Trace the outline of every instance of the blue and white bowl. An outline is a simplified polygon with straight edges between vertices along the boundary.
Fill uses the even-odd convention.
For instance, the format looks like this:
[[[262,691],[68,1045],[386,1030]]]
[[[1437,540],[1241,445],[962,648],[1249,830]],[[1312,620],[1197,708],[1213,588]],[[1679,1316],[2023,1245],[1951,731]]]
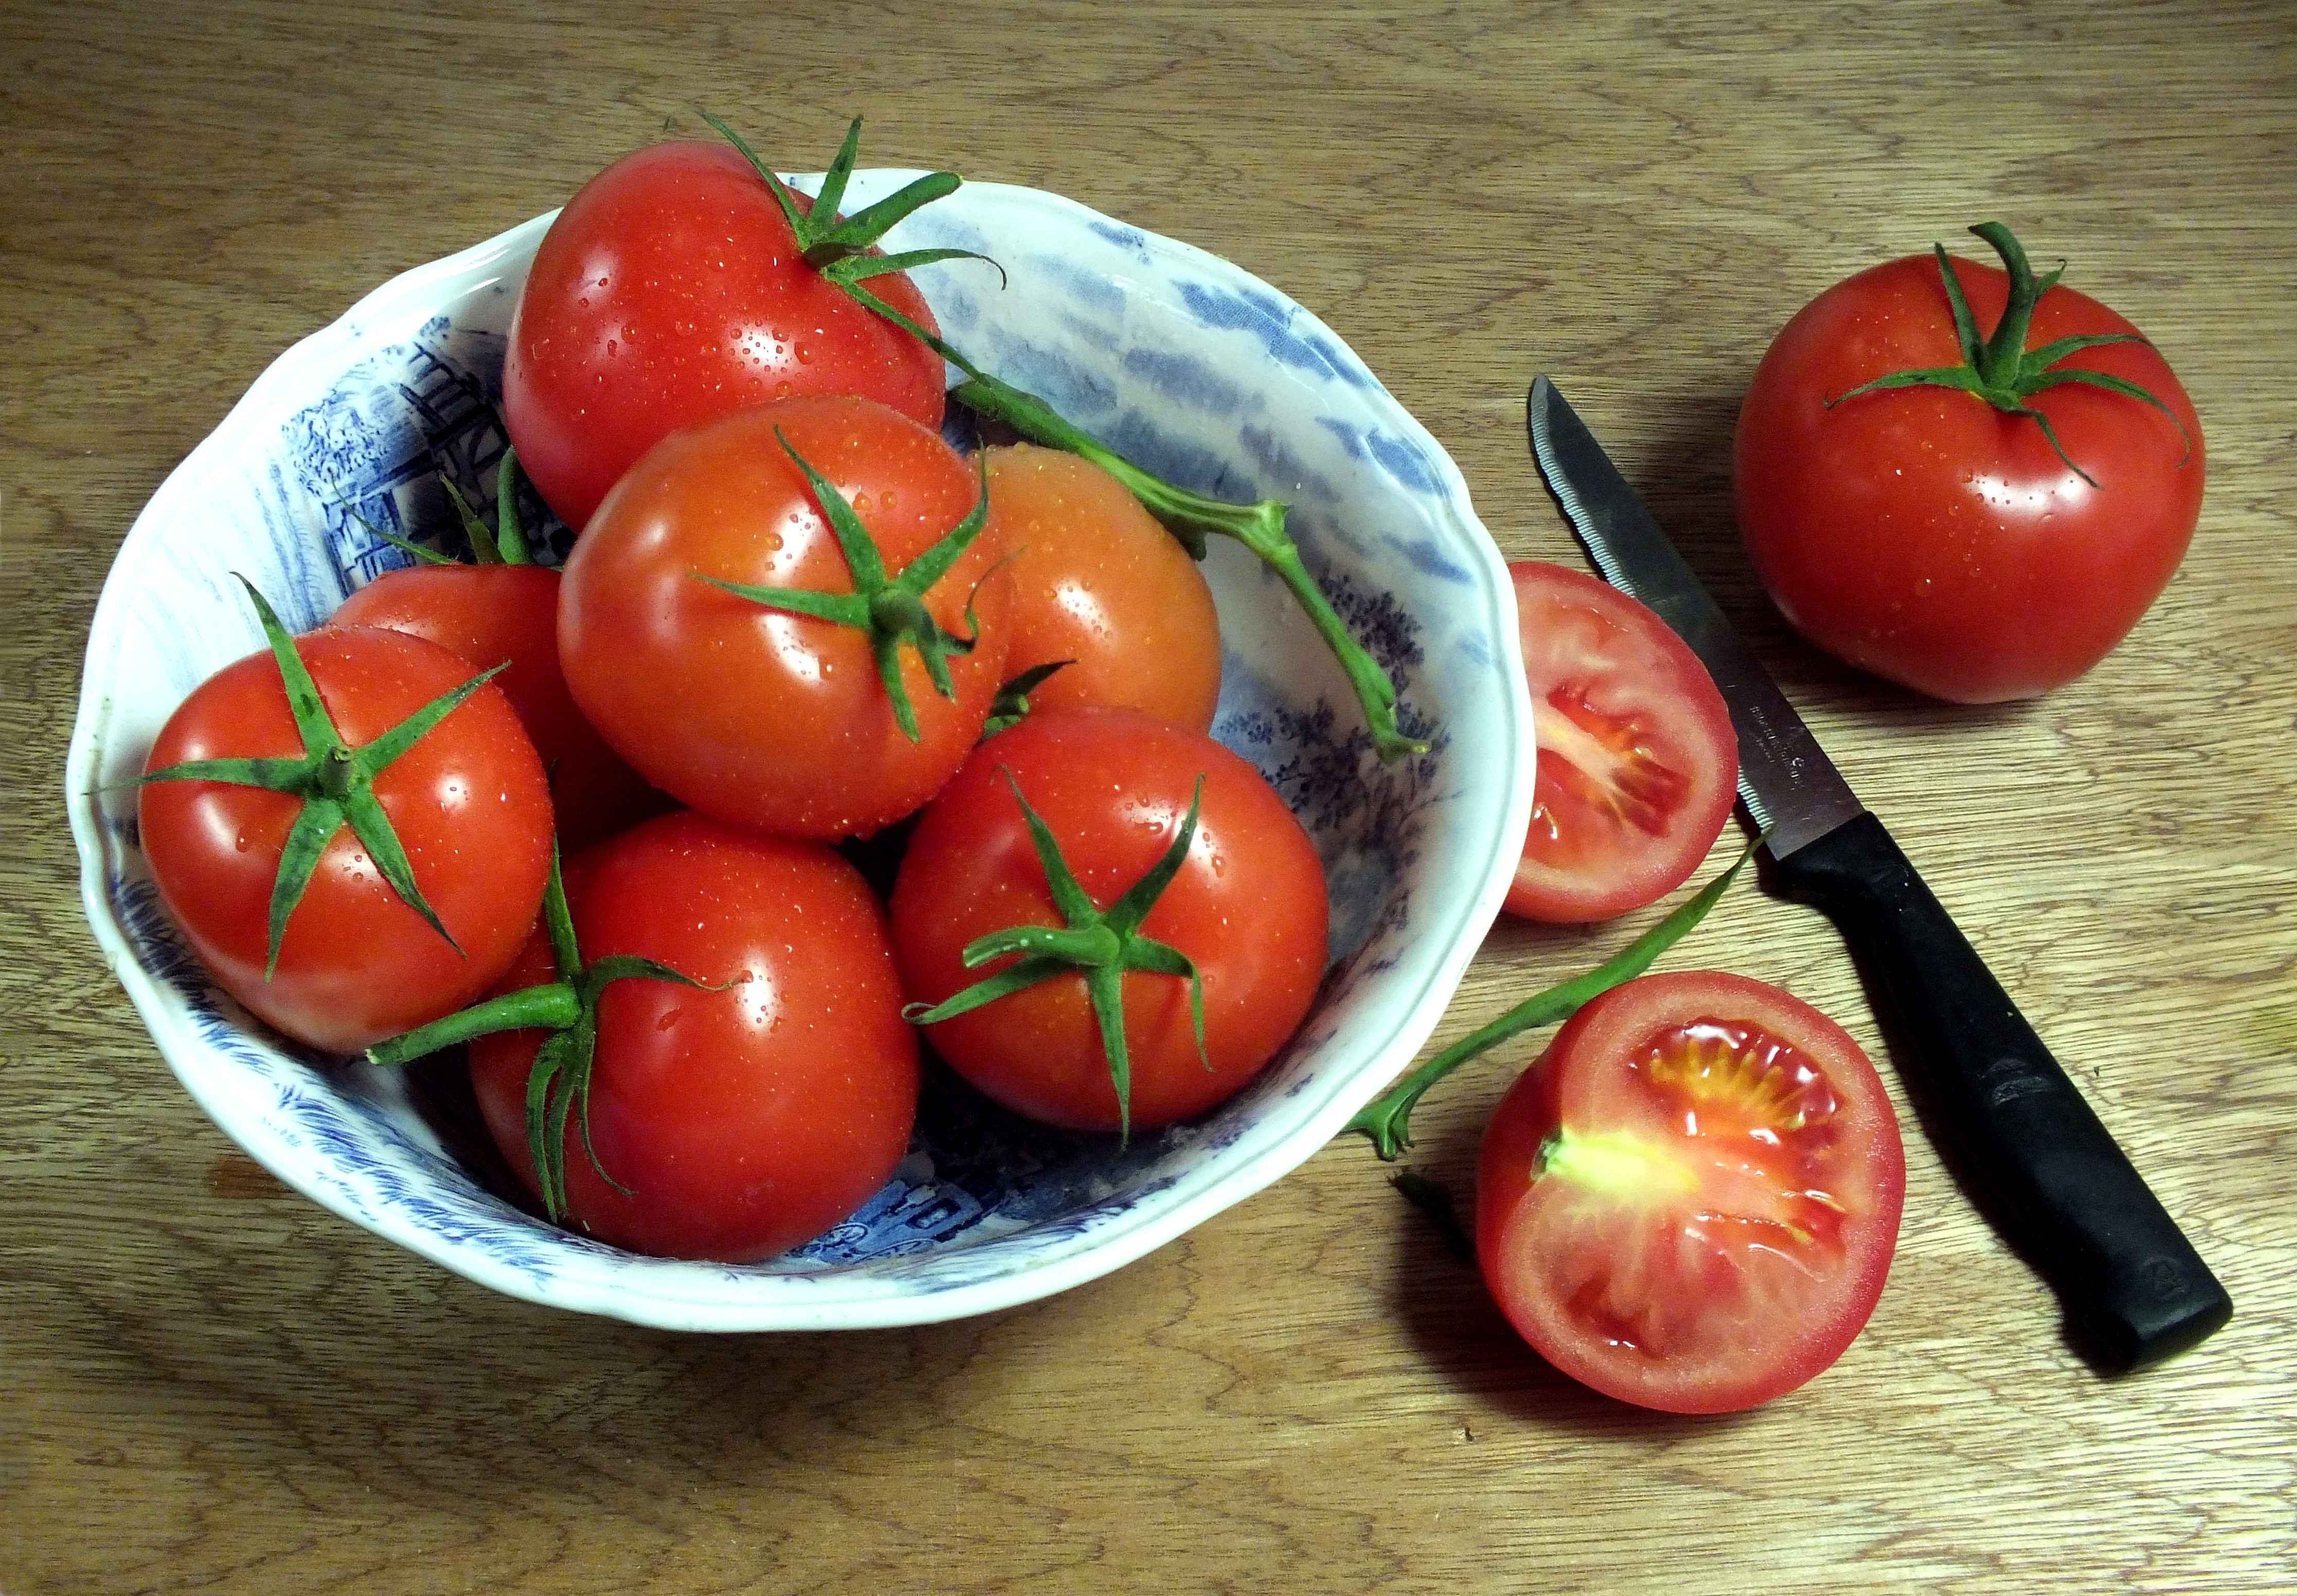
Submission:
[[[1223,260],[1037,191],[972,184],[904,222],[890,247],[974,249],[1006,268],[951,261],[917,274],[951,342],[1158,474],[1223,498],[1284,498],[1308,565],[1400,687],[1404,723],[1430,751],[1389,767],[1374,758],[1349,686],[1282,586],[1240,547],[1217,538],[1205,566],[1221,613],[1225,675],[1214,735],[1258,764],[1315,837],[1332,891],[1331,970],[1300,1033],[1247,1090],[1202,1119],[1133,1142],[1056,1131],[1013,1119],[940,1075],[929,1083],[914,1148],[891,1183],[847,1224],[786,1257],[742,1268],[638,1257],[549,1228],[457,1159],[436,1103],[401,1074],[315,1054],[256,1023],[208,980],[161,909],[137,839],[133,781],[163,720],[207,674],[262,644],[233,572],[251,578],[294,630],[320,624],[350,590],[405,559],[372,529],[422,535],[449,521],[441,473],[483,503],[503,442],[493,410],[514,302],[548,216],[392,281],[278,359],[157,492],[124,541],[95,615],[66,779],[87,911],[100,943],[171,1066],[210,1117],[263,1165],[326,1207],[472,1279],[523,1298],[669,1328],[724,1331],[897,1325],[970,1315],[1046,1296],[1113,1271],[1276,1180],[1335,1135],[1415,1057],[1496,914],[1530,811],[1534,745],[1510,580],[1451,460],[1330,329],[1283,295]],[[915,174],[860,172],[849,192],[858,208]]]

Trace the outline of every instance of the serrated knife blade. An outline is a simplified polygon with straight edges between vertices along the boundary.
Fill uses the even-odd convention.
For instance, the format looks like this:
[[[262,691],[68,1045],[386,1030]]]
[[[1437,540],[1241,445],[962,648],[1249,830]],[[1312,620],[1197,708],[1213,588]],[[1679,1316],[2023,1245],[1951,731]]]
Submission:
[[[2199,1343],[2231,1317],[2231,1299],[1883,827],[1865,807],[1585,426],[1544,375],[1531,384],[1527,415],[1534,458],[1568,521],[1602,576],[1658,613],[1706,664],[1730,709],[1741,755],[1739,797],[1764,839],[1771,889],[1823,909],[1839,926],[1874,992],[1893,1060],[1949,1161],[1994,1225],[2054,1289],[2066,1313],[2069,1339],[2097,1366],[2117,1371],[2155,1362]]]

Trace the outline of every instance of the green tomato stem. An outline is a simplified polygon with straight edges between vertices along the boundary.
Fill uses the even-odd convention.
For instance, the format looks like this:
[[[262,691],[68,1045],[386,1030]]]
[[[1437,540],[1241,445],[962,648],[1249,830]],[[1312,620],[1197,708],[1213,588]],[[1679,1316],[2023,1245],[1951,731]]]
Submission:
[[[951,399],[979,414],[1002,422],[1033,442],[1065,450],[1091,461],[1114,476],[1199,560],[1210,533],[1231,537],[1245,546],[1283,581],[1343,670],[1362,705],[1377,753],[1384,763],[1427,751],[1427,743],[1404,735],[1395,720],[1397,694],[1385,670],[1353,637],[1305,565],[1286,524],[1288,506],[1273,499],[1240,506],[1200,495],[1158,479],[1068,422],[1042,399],[960,363],[971,374],[950,391]]]
[[[564,1030],[573,1025],[581,1015],[581,1000],[571,983],[556,982],[502,994],[369,1048],[365,1055],[372,1064],[395,1065],[485,1035],[522,1029]]]
[[[1357,1114],[1345,1129],[1366,1136],[1381,1159],[1395,1162],[1411,1145],[1409,1115],[1428,1090],[1462,1065],[1527,1030],[1564,1020],[1593,998],[1639,975],[1706,917],[1751,858],[1756,843],[1751,843],[1732,866],[1612,958],[1569,981],[1541,991],[1423,1063],[1381,1098]]]

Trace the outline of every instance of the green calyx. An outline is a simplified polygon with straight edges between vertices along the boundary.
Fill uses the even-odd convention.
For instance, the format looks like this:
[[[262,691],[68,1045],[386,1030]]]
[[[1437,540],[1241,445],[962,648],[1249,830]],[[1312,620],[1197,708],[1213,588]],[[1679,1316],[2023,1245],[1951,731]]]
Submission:
[[[1990,334],[1981,339],[1965,295],[1942,245],[1933,245],[1964,358],[1959,366],[1899,371],[1874,379],[1826,402],[1828,408],[1878,391],[1922,386],[1949,388],[1973,393],[2003,413],[2034,420],[2062,462],[2094,489],[2098,482],[2067,455],[2047,416],[2025,402],[2038,392],[2068,383],[2090,386],[2144,402],[2169,417],[2186,440],[2187,459],[2191,452],[2191,434],[2169,406],[2142,386],[2111,374],[2078,368],[2057,369],[2059,362],[2081,350],[2109,344],[2147,341],[2136,333],[2081,334],[2065,337],[2032,350],[2026,347],[2035,307],[2064,274],[2064,265],[2037,279],[2020,243],[2004,224],[1986,221],[1968,229],[1996,251],[2009,277],[2005,313]]]
[[[305,752],[295,758],[226,758],[184,761],[142,776],[141,782],[202,781],[262,788],[300,799],[302,807],[282,851],[269,905],[266,979],[275,972],[285,929],[331,840],[348,825],[392,890],[451,946],[461,951],[420,891],[407,856],[372,786],[385,769],[504,667],[490,670],[440,695],[370,743],[354,749],[343,740],[285,629],[263,595],[241,575],[272,650]]]
[[[1276,499],[1236,506],[1166,482],[1128,460],[1064,418],[1047,401],[987,374],[959,350],[861,284],[866,277],[952,259],[989,259],[970,251],[930,250],[882,256],[863,253],[901,218],[961,185],[954,173],[933,173],[840,223],[833,220],[857,156],[860,119],[854,120],[809,216],[802,216],[786,186],[729,127],[705,111],[700,114],[738,149],[771,188],[797,236],[805,259],[857,303],[917,338],[966,375],[950,396],[969,409],[1010,426],[1028,440],[1087,457],[1117,478],[1197,560],[1205,557],[1207,535],[1231,536],[1245,545],[1282,580],[1341,666],[1359,698],[1373,747],[1384,764],[1428,751],[1428,742],[1404,735],[1398,723],[1396,688],[1377,660],[1354,638],[1305,565],[1285,524],[1289,506]]]
[[[564,1150],[570,1122],[577,1125],[584,1151],[594,1170],[617,1192],[631,1194],[604,1168],[592,1144],[589,1117],[590,1086],[596,1054],[598,1004],[605,986],[624,978],[665,981],[706,991],[718,991],[652,959],[629,955],[610,956],[585,965],[580,958],[555,845],[542,909],[557,979],[489,1000],[369,1049],[365,1056],[377,1065],[394,1065],[483,1035],[513,1030],[547,1030],[530,1070],[525,1102],[529,1149],[546,1213],[554,1224],[562,1222],[566,1209]]]
[[[955,249],[933,249],[885,255],[873,252],[883,235],[915,210],[955,191],[962,183],[957,174],[943,171],[922,176],[892,195],[847,218],[837,215],[858,154],[861,119],[855,118],[809,210],[800,206],[797,196],[731,127],[705,110],[698,113],[745,158],[770,190],[791,228],[803,259],[828,280],[852,295],[855,284],[866,278],[956,259],[989,259],[976,252]]]
[[[1054,903],[1066,922],[1064,926],[1021,926],[989,934],[967,945],[960,957],[968,969],[1016,955],[1016,962],[934,1006],[909,1005],[904,1016],[920,1026],[934,1024],[1060,975],[1081,974],[1096,1018],[1119,1107],[1121,1138],[1129,1141],[1131,1068],[1123,1011],[1123,977],[1130,970],[1185,977],[1190,984],[1191,1016],[1198,1057],[1207,1069],[1201,976],[1190,958],[1174,947],[1140,934],[1140,926],[1177,873],[1193,841],[1199,813],[1203,779],[1200,775],[1186,817],[1165,855],[1105,912],[1097,910],[1066,864],[1056,838],[1022,794],[1009,769],[999,767],[1023,812]]]
[[[1572,980],[1541,991],[1420,1065],[1384,1096],[1358,1113],[1345,1129],[1365,1135],[1381,1159],[1395,1162],[1412,1144],[1408,1118],[1420,1098],[1434,1084],[1466,1063],[1525,1031],[1561,1021],[1601,993],[1644,974],[1659,957],[1702,921],[1752,857],[1758,837],[1731,867],[1611,959]]]
[[[457,514],[471,547],[475,564],[531,564],[536,563],[517,508],[518,465],[515,448],[506,445],[498,471],[497,525],[490,529],[455,483],[442,473],[439,482]],[[350,512],[370,533],[423,564],[436,565],[459,564],[453,557],[378,527]]]
[[[1073,660],[1050,661],[1023,671],[1002,684],[994,698],[982,734],[984,739],[1019,723],[1032,710],[1029,695],[1060,670],[1076,662]]]
[[[847,594],[733,583],[696,572],[695,578],[751,602],[852,628],[865,635],[900,728],[912,743],[920,740],[919,726],[900,666],[904,646],[916,651],[935,690],[951,702],[957,697],[948,657],[970,653],[978,639],[978,623],[968,597],[966,621],[974,635],[961,638],[942,628],[926,608],[924,596],[945,576],[985,525],[988,510],[985,461],[980,496],[965,519],[895,576],[888,575],[880,552],[852,506],[836,489],[794,449],[778,426],[774,433],[784,450],[803,473],[850,567],[853,590]]]

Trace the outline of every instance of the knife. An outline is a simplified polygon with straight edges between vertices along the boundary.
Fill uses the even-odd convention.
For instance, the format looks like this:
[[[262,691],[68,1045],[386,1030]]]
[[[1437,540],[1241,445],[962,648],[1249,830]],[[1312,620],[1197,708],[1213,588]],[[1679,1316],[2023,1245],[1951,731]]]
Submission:
[[[2195,1345],[2230,1319],[2232,1301],[1876,817],[1868,812],[1585,425],[1544,375],[1530,387],[1527,416],[1534,455],[1551,491],[1602,577],[1659,613],[1706,665],[1728,704],[1740,751],[1739,799],[1759,833],[1773,890],[1820,909],[1836,924],[1873,988],[1899,1072],[1946,1155],[1995,1226],[2059,1296],[2071,1343],[2097,1368],[2121,1373]]]

